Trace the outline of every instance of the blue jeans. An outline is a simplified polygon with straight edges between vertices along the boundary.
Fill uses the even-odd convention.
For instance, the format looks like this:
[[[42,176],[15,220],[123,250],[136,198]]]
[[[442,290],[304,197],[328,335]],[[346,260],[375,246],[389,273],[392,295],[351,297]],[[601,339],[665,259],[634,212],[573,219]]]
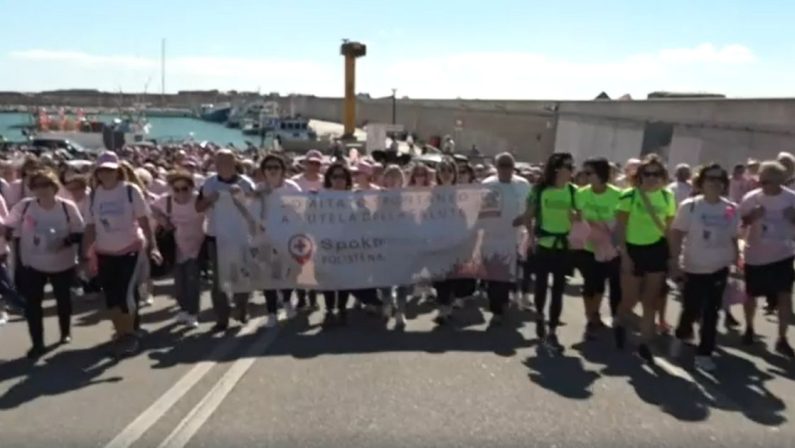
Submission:
[[[11,280],[6,264],[3,261],[0,265],[0,296],[6,303],[23,310],[26,308],[25,301],[19,293],[18,293]]]

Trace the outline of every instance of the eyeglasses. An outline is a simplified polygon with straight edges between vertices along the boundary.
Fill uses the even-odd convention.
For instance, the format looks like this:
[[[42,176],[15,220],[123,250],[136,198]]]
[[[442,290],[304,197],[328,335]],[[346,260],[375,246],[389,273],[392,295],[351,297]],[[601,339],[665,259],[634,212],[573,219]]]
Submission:
[[[663,177],[663,173],[660,171],[645,171],[642,173],[642,177],[649,178],[659,178]]]
[[[283,168],[279,165],[266,165],[264,168],[264,170],[269,171],[281,171],[282,169]]]

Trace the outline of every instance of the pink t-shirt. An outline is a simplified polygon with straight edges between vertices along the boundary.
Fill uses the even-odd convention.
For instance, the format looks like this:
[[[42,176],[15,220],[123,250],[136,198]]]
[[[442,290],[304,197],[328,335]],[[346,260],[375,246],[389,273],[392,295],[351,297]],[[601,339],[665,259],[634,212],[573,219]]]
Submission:
[[[323,181],[322,176],[318,175],[318,180],[313,181],[306,178],[304,174],[299,174],[301,175],[294,176],[291,180],[297,183],[301,190],[301,191],[308,192],[314,191],[315,192],[320,191],[323,187]]]
[[[5,199],[0,194],[0,222],[3,222],[5,224],[8,214],[8,210]],[[0,256],[8,254],[9,249],[7,242],[5,238],[5,232],[0,232]]]
[[[750,226],[744,252],[745,263],[751,265],[765,265],[786,259],[795,256],[795,243],[792,239],[795,235],[795,226],[784,217],[784,210],[790,207],[795,207],[795,192],[784,187],[782,192],[774,196],[765,195],[760,188],[747,193],[739,207],[739,212],[741,217],[747,216],[758,204],[765,208],[765,212],[763,216]]]
[[[30,198],[16,204],[10,212],[5,221],[5,226],[16,229],[17,233],[20,237],[20,256],[22,264],[38,271],[50,273],[63,272],[77,265],[77,257],[78,245],[74,244],[66,246],[62,242],[71,234],[83,232],[84,226],[83,220],[76,206],[72,202],[57,198],[54,206],[49,209],[42,208],[36,199]]]
[[[17,179],[8,185],[8,191],[5,195],[6,201],[8,206],[12,207],[22,200],[31,196],[32,194],[30,190],[24,185],[24,179]]]
[[[110,254],[121,254],[141,249],[144,242],[144,236],[137,219],[150,216],[149,208],[139,187],[133,184],[125,183],[120,183],[110,191],[98,185],[92,201],[90,198],[89,211],[85,219],[87,225],[95,224],[96,233],[95,249],[97,253]],[[131,191],[128,197],[128,187]]]
[[[153,209],[164,215],[167,215],[175,229],[175,237],[177,248],[177,262],[182,262],[186,260],[198,258],[205,236],[203,228],[204,218],[204,214],[196,212],[195,206],[196,200],[195,193],[187,203],[181,204],[175,200],[171,199],[171,214],[168,213],[168,200],[171,195],[163,195],[152,205]]]

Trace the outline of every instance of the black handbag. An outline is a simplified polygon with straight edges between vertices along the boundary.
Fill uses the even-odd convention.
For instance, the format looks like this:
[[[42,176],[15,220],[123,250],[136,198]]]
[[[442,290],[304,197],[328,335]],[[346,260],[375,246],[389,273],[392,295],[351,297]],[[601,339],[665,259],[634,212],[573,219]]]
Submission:
[[[172,197],[168,195],[166,205],[166,216],[169,221],[169,227],[158,226],[155,231],[155,239],[163,261],[159,264],[150,258],[150,276],[155,279],[164,277],[170,274],[173,270],[176,260],[176,249],[175,230],[173,225],[171,225],[172,201]]]

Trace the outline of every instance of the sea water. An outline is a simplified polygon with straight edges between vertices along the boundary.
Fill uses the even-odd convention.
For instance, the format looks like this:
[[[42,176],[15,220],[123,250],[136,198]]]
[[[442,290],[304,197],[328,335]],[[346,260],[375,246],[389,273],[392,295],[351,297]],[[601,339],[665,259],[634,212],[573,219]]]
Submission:
[[[151,125],[149,138],[157,141],[172,140],[181,141],[192,137],[196,142],[209,141],[222,145],[234,144],[236,148],[245,148],[247,140],[256,146],[260,146],[260,136],[246,136],[238,129],[231,129],[222,124],[212,123],[195,118],[181,117],[148,117],[147,119]],[[32,124],[29,114],[22,113],[0,113],[0,135],[12,142],[24,141],[25,137],[20,126]],[[110,121],[115,117],[100,115],[99,120],[106,122]]]

